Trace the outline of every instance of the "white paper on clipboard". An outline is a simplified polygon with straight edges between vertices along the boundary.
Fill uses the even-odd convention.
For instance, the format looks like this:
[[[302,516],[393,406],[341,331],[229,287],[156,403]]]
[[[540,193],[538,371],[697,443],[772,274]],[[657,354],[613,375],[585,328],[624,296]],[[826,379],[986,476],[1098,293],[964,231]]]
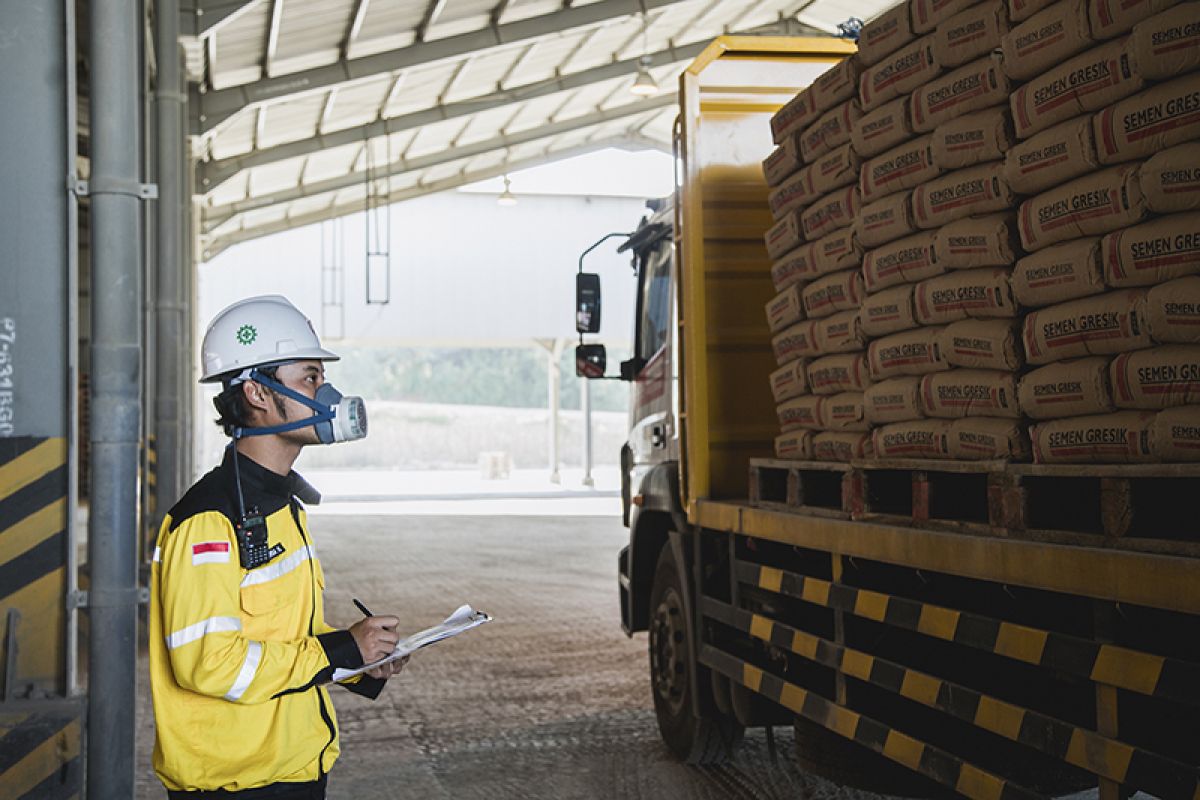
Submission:
[[[436,642],[451,638],[491,620],[490,616],[483,612],[474,610],[470,605],[462,605],[441,623],[402,639],[391,654],[361,667],[352,669],[336,668],[333,675],[333,681],[342,681],[363,673],[372,668],[402,658]]]

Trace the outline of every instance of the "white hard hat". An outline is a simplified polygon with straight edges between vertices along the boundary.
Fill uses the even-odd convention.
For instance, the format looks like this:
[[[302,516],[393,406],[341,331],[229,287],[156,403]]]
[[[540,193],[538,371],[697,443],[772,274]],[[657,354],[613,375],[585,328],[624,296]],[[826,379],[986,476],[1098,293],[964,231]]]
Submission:
[[[245,299],[228,306],[215,317],[209,325],[202,343],[203,373],[201,383],[216,382],[229,373],[263,365],[298,360],[337,360],[339,356],[323,348],[309,320],[283,296],[265,295]]]

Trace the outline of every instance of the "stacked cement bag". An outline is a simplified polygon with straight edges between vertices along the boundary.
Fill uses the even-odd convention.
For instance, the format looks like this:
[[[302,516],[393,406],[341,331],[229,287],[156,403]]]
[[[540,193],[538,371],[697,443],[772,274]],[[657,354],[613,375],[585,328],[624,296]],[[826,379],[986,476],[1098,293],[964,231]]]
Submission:
[[[1017,257],[1016,202],[1003,175],[1003,158],[1015,139],[1008,106],[1011,84],[997,50],[1009,27],[1007,8],[1000,0],[912,0],[885,13],[863,27],[859,55],[864,64],[859,90],[863,115],[852,130],[852,140],[863,159],[859,185],[863,205],[858,232],[864,248],[863,273],[866,296],[861,312],[873,385],[865,393],[865,414],[873,426],[874,455],[881,458],[1005,459],[1025,457],[1029,450],[1016,396],[1017,371],[1022,365],[1015,320],[1018,312],[1010,286],[1010,270]]]
[[[776,454],[782,458],[811,458],[840,461],[868,456],[870,440],[863,413],[862,392],[869,384],[858,312],[863,296],[861,253],[854,223],[860,207],[857,183],[861,161],[850,140],[851,126],[862,116],[856,93],[860,69],[857,58],[851,56],[820,77],[772,118],[772,132],[778,147],[764,163],[764,173],[771,188],[768,202],[777,222],[766,234],[766,246],[773,261],[772,279],[779,294],[766,307],[778,367],[770,378],[783,433],[776,440]]]
[[[1011,96],[1013,118],[1019,142],[1006,156],[1006,175],[1013,189],[1024,196],[1018,217],[1023,256],[1011,282],[1017,299],[1027,309],[1021,337],[1032,370],[1020,381],[1019,398],[1024,413],[1036,421],[1031,431],[1035,461],[1051,463],[1200,461],[1200,276],[1200,225],[1200,9],[1200,3],[1168,0],[1058,0],[1017,25],[1004,41],[1004,52],[1020,56],[1013,78],[1027,81]],[[1036,48],[1039,36],[1048,46]]]

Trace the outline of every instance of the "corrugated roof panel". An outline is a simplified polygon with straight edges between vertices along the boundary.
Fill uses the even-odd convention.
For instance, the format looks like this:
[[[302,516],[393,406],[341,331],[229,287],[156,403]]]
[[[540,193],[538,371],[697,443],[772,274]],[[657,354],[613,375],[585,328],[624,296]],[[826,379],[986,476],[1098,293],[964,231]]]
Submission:
[[[460,23],[465,20],[471,20],[476,28],[481,27],[478,23],[479,19],[488,20],[492,12],[500,0],[447,0],[430,31],[430,38],[442,38],[440,27],[449,23]]]
[[[309,156],[304,172],[304,180],[308,183],[320,181],[344,175],[353,171],[354,162],[362,147],[361,142],[326,150],[319,151]]]
[[[281,62],[291,58],[302,57],[321,52],[332,52],[334,57],[325,63],[330,63],[340,57],[340,50],[352,20],[356,4],[355,0],[319,0],[319,2],[285,3],[281,19],[279,39],[276,56]]]
[[[363,27],[359,38],[361,47],[370,49],[382,39],[392,37],[399,37],[407,33],[409,41],[423,18],[426,7],[425,2],[381,2],[377,1],[370,4],[364,19]]]
[[[251,113],[237,116],[226,125],[221,128],[219,135],[214,138],[211,145],[212,158],[219,159],[227,158],[248,152],[252,149],[256,115]]]
[[[302,160],[289,160],[283,162],[252,168],[250,172],[252,176],[250,183],[252,193],[251,197],[260,197],[298,185],[303,164]]]
[[[378,118],[379,109],[392,85],[392,79],[389,74],[376,79],[342,87],[337,93],[330,116],[324,127],[325,132],[363,125]]]
[[[626,18],[618,22],[611,23],[595,29],[595,33],[571,59],[568,65],[571,71],[579,71],[611,62],[615,52],[640,30],[640,20],[636,18]]]
[[[503,107],[475,115],[472,122],[465,132],[460,132],[459,145],[466,145],[496,137],[500,134],[501,130],[513,115],[514,107]]]
[[[408,153],[408,158],[414,158],[445,150],[463,128],[467,121],[462,119],[455,119],[441,122],[421,128],[419,134],[411,144]]]
[[[386,110],[385,115],[390,117],[413,111],[430,108],[435,105],[444,87],[453,75],[457,65],[453,63],[440,63],[436,65],[406,71],[401,87],[393,101]]]
[[[216,207],[239,201],[247,196],[247,191],[249,187],[249,171],[242,171],[235,176],[207,194],[205,198],[205,206]]]
[[[443,102],[453,102],[490,93],[495,90],[498,82],[521,56],[523,48],[506,48],[484,53],[475,58],[471,59],[449,92],[444,95]]]
[[[330,204],[331,196],[327,194],[298,200],[289,204],[288,213],[288,217],[294,217],[306,215],[327,208]]]
[[[267,105],[265,124],[257,146],[261,149],[311,136],[315,130],[325,105],[325,96],[312,94],[300,98],[293,102]]]
[[[261,73],[264,50],[271,16],[271,4],[261,3],[252,7],[213,35],[217,57],[216,64],[210,66],[213,76],[214,88],[219,89],[233,84],[257,79]],[[243,77],[248,74],[254,76],[249,78]]]
[[[832,33],[837,31],[837,24],[845,21],[851,17],[856,17],[865,21],[870,19],[894,5],[894,0],[864,0],[853,2],[846,0],[819,0],[798,15],[799,20]]]
[[[561,0],[514,0],[507,9],[503,17],[503,22],[512,22],[546,14],[559,10],[564,6]],[[590,4],[585,2],[573,2],[570,6],[575,7]]]

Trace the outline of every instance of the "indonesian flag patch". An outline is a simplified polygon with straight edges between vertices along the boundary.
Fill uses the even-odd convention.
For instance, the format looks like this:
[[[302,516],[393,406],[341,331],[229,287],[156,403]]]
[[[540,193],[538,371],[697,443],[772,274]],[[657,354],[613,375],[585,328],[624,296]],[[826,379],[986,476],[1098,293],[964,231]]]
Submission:
[[[230,545],[227,541],[202,542],[192,546],[192,561],[193,565],[213,563],[230,563]]]

